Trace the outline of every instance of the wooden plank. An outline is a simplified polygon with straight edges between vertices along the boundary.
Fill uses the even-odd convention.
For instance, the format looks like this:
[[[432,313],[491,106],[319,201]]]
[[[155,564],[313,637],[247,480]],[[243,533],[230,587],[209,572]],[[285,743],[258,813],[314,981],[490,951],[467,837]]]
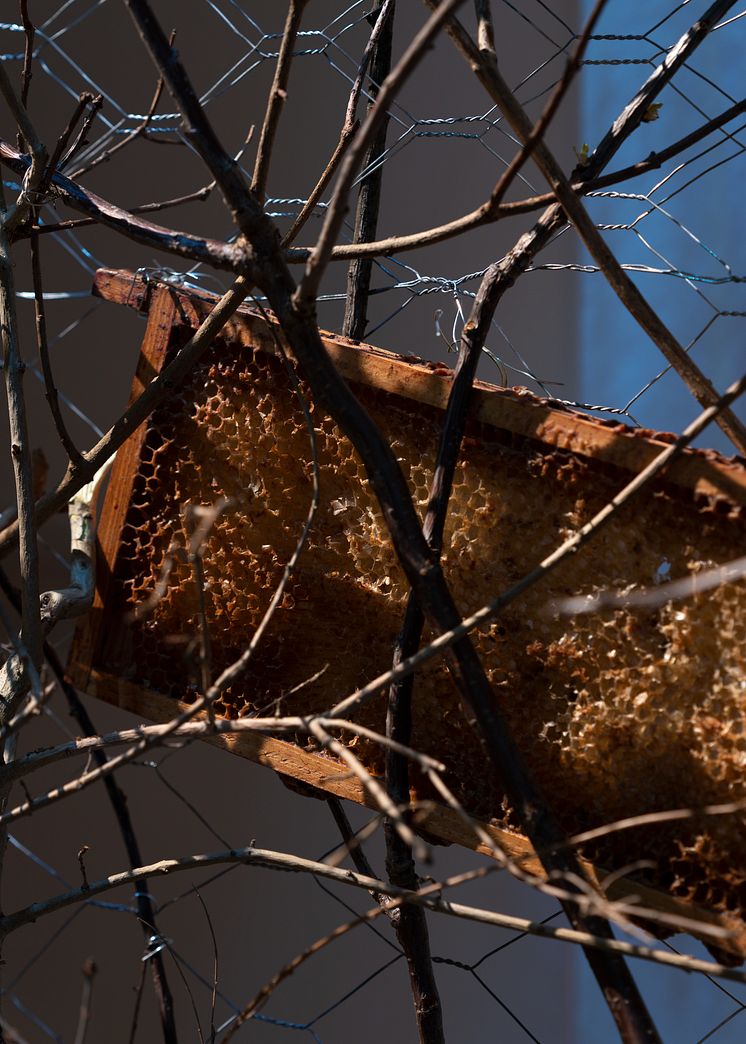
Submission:
[[[121,536],[147,429],[147,420],[137,428],[120,449],[115,458],[98,527],[98,539],[96,573],[96,587],[93,609],[82,619],[75,632],[70,661],[78,666],[71,676],[72,683],[85,691],[87,685],[87,672],[83,665],[94,663],[94,652],[99,647],[101,629],[105,624],[104,606],[109,579],[114,568],[116,554],[121,542]],[[130,405],[160,371],[166,356],[176,313],[176,301],[169,288],[162,285],[154,289],[129,400]]]

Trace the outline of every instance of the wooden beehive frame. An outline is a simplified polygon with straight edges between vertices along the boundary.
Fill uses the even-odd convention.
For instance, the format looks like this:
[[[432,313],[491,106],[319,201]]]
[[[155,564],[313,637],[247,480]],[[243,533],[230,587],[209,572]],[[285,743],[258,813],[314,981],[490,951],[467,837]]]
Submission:
[[[96,612],[78,628],[69,666],[72,682],[89,693],[154,721],[167,721],[174,715],[175,700],[133,685],[100,664],[103,635],[117,622],[107,617],[106,582],[113,569],[145,434],[144,424],[118,453],[100,522],[99,535],[101,553]],[[642,470],[665,446],[664,438],[555,408],[532,396],[476,383],[473,401],[474,415],[483,423],[631,472]],[[106,299],[149,314],[133,391],[135,396],[161,367],[175,326],[196,327],[215,303],[212,295],[171,287],[168,295],[153,295],[153,283],[131,272],[101,270],[96,277],[95,292]],[[448,398],[451,371],[445,367],[368,346],[358,347],[341,337],[324,334],[324,345],[345,378],[443,409]],[[286,742],[249,733],[210,737],[213,743],[319,789],[362,804],[370,803],[359,781],[350,778],[346,766]],[[711,454],[691,453],[681,456],[670,469],[668,480],[711,500],[746,505],[746,473],[742,467]],[[612,899],[634,894],[648,907],[711,923],[724,923],[726,919],[630,881],[616,879],[608,891]],[[248,309],[241,309],[229,322],[220,337],[239,348],[244,344],[274,354],[276,333],[270,332],[265,318]],[[472,848],[479,848],[471,831],[451,809],[435,806],[427,812],[423,825],[431,835]],[[542,872],[528,842],[519,835],[485,824],[491,836],[529,871]],[[746,933],[739,921],[731,948],[738,953],[746,952]]]

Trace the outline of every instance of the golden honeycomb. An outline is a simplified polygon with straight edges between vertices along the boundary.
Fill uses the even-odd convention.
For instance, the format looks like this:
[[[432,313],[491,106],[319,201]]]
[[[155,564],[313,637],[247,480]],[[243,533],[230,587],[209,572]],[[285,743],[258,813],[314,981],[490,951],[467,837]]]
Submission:
[[[730,801],[745,797],[746,583],[742,580],[658,607],[609,609],[568,617],[555,609],[565,597],[621,587],[632,590],[707,569],[744,553],[742,506],[661,481],[638,497],[585,548],[475,634],[475,641],[515,740],[569,835],[641,813]],[[309,433],[283,363],[276,355],[227,341],[217,342],[170,400],[149,420],[107,593],[108,639],[96,655],[99,668],[164,697],[189,701],[201,689],[197,645],[199,601],[193,565],[184,552],[191,534],[188,506],[207,507],[228,499],[202,546],[205,600],[214,676],[242,652],[262,618],[305,521],[313,489]],[[350,443],[306,391],[317,436],[322,501],[297,570],[252,664],[216,704],[219,715],[318,713],[389,667],[408,592],[365,472]],[[470,425],[455,478],[443,553],[443,566],[463,616],[491,601],[594,515],[629,479],[629,471],[489,425]],[[624,831],[585,848],[585,854],[610,870],[642,862],[641,880],[723,912],[746,913],[746,836],[742,815],[730,814]],[[447,781],[471,814],[510,829],[518,826],[501,795],[442,661],[432,661],[416,676],[412,744],[447,764]],[[356,383],[355,391],[394,449],[420,512],[427,501],[443,411],[374,387]],[[363,739],[348,740],[371,773],[382,772],[381,748]],[[361,709],[357,720],[383,730],[384,696]],[[149,612],[133,622],[131,612],[151,599],[169,563],[166,591]],[[424,780],[413,780],[414,798],[432,797]]]

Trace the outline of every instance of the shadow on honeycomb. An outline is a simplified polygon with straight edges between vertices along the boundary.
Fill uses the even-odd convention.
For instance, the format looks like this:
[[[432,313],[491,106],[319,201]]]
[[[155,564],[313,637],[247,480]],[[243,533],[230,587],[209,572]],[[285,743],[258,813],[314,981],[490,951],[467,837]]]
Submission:
[[[552,608],[565,597],[619,587],[646,587],[703,570],[744,553],[743,505],[746,501],[746,469],[736,462],[692,451],[686,459],[720,482],[720,493],[698,491],[672,480],[659,482],[637,498],[579,554],[531,589],[474,637],[499,704],[536,779],[570,835],[641,813],[727,802],[744,797],[746,582],[732,582],[698,596],[650,608],[624,608],[567,618]],[[313,484],[308,431],[281,360],[244,338],[217,342],[169,400],[149,419],[140,450],[126,466],[130,501],[116,526],[109,525],[105,606],[86,627],[98,636],[88,648],[87,666],[168,701],[191,701],[200,688],[194,637],[198,632],[198,593],[192,566],[181,553],[189,538],[186,507],[230,500],[203,543],[204,592],[215,676],[242,652],[260,621],[305,522]],[[408,592],[362,465],[335,423],[311,401],[321,472],[321,504],[300,564],[251,667],[217,702],[217,713],[230,718],[278,709],[283,715],[321,712],[389,667]],[[444,541],[443,566],[462,614],[470,614],[517,580],[600,509],[630,479],[629,469],[593,458],[592,441],[636,444],[649,436],[563,412],[562,421],[591,433],[590,449],[579,453],[493,424],[471,423],[458,466]],[[639,880],[681,899],[742,919],[746,910],[746,835],[742,813],[630,829],[585,847],[583,855],[610,871],[640,863]],[[509,830],[518,830],[442,662],[430,662],[416,677],[412,744],[446,763],[448,783],[471,815]],[[442,416],[440,408],[358,382],[354,390],[394,448],[420,512],[426,505]],[[168,559],[172,564],[165,591],[151,612],[135,623],[125,623],[132,610],[151,599]],[[373,743],[355,738],[354,749],[371,773],[382,774],[381,750]],[[384,730],[384,697],[362,708],[357,719],[376,730]],[[511,395],[520,408],[556,419],[555,412],[531,396]],[[413,798],[432,798],[424,779],[413,779]],[[168,352],[186,340],[190,328],[176,326]],[[117,510],[109,491],[103,521]]]

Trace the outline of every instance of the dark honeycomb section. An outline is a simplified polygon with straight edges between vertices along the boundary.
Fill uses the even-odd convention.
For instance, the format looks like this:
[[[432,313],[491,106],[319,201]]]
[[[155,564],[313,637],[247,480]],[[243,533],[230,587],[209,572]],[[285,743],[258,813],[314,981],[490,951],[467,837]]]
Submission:
[[[743,553],[744,531],[740,514],[662,482],[641,496],[576,557],[529,591],[474,637],[497,697],[525,757],[570,834],[640,813],[729,801],[744,797],[746,679],[744,673],[746,586],[743,581],[654,609],[623,609],[567,618],[552,609],[558,599],[611,587],[639,587],[701,571]],[[198,690],[198,588],[185,550],[189,537],[188,507],[229,500],[203,546],[205,597],[215,675],[241,654],[262,618],[306,519],[312,490],[311,453],[303,415],[280,358],[223,343],[215,346],[176,394],[150,421],[114,568],[112,594],[119,621],[149,601],[170,568],[161,600],[137,622],[117,626],[98,666],[149,690],[188,702]],[[360,460],[335,424],[311,402],[321,470],[322,502],[301,562],[252,665],[218,702],[217,713],[231,718],[256,712],[319,713],[388,667],[408,592]],[[442,560],[463,615],[477,609],[517,580],[594,514],[628,481],[629,473],[495,428],[471,427],[455,480]],[[625,831],[585,852],[611,870],[645,859],[647,880],[677,896],[743,915],[746,902],[746,837],[740,816],[722,816]],[[416,676],[413,744],[446,762],[450,784],[471,814],[516,828],[443,664],[437,661]],[[360,384],[354,388],[393,446],[421,513],[426,506],[442,414],[436,409]],[[373,774],[382,770],[380,749],[358,738],[354,748]],[[361,710],[360,721],[382,730],[383,699]],[[431,797],[423,781],[415,781],[415,797]]]

